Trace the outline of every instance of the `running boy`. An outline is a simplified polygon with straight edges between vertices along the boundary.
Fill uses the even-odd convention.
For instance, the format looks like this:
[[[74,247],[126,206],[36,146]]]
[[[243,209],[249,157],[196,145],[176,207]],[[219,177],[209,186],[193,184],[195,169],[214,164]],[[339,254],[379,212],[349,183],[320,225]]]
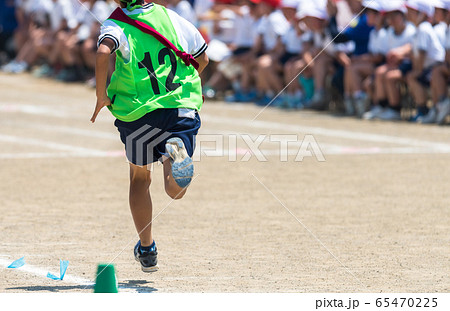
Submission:
[[[201,81],[199,75],[209,62],[205,52],[207,45],[197,29],[190,23],[172,11],[153,3],[147,4],[142,0],[115,0],[120,6],[103,25],[99,39],[96,61],[96,84],[97,104],[90,122],[94,122],[101,109],[106,106],[117,119],[115,123],[125,147],[130,166],[130,182],[129,203],[136,229],[140,239],[134,249],[135,259],[141,263],[142,272],[153,272],[157,270],[157,249],[152,236],[152,204],[149,188],[151,180],[151,172],[148,165],[159,160],[163,161],[165,189],[167,194],[175,200],[183,197],[192,178],[194,169],[191,157],[194,149],[195,137],[201,124],[198,112],[202,105]],[[112,52],[116,52],[116,69],[112,76],[110,85],[106,89],[109,58]]]

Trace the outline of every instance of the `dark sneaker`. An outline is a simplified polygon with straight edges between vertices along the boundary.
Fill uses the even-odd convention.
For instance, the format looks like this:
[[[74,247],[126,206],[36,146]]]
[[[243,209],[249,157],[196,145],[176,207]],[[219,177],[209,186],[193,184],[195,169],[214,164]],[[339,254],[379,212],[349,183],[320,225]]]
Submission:
[[[147,272],[148,273],[152,272],[156,272],[159,268],[157,264],[157,249],[154,241],[152,245],[153,246],[150,251],[142,251],[140,242],[139,240],[134,249],[134,252],[135,260],[141,263],[141,268],[143,272]]]
[[[190,183],[192,179],[194,172],[194,167],[192,159],[189,156],[183,142],[180,138],[177,137],[167,140],[165,147],[166,147],[166,152],[169,154],[172,165],[172,175],[179,187],[183,188],[187,187]]]

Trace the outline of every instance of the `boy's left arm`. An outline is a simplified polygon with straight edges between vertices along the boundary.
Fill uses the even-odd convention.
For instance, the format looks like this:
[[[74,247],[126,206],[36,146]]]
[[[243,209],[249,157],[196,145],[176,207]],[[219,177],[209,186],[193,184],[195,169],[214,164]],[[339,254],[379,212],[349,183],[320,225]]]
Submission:
[[[95,109],[90,121],[94,123],[98,114],[103,107],[111,105],[111,100],[107,94],[107,81],[109,62],[111,51],[113,51],[115,45],[112,39],[106,37],[100,44],[97,51],[96,60],[96,66],[95,70],[96,80],[96,91],[97,101]]]

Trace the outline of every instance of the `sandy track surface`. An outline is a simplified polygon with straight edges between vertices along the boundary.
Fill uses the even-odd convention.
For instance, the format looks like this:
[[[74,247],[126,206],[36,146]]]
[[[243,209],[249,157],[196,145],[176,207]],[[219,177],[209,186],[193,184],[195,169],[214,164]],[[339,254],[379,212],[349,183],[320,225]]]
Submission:
[[[198,144],[211,149],[211,137],[224,137],[224,146],[216,149],[216,156],[203,156],[196,164],[196,177],[183,201],[173,201],[163,193],[162,167],[154,166],[151,189],[154,206],[154,234],[159,250],[160,272],[145,275],[133,258],[132,249],[137,240],[128,205],[128,166],[123,154],[123,148],[109,112],[103,110],[95,126],[88,122],[95,102],[94,91],[82,85],[69,85],[47,80],[37,80],[28,75],[8,76],[0,74],[0,182],[0,292],[91,292],[97,264],[101,262],[114,262],[121,291],[156,292],[448,292],[450,288],[450,208],[450,128],[402,123],[369,122],[309,112],[287,112],[269,108],[252,121],[262,108],[251,105],[228,105],[218,102],[206,103],[201,113],[203,124]],[[297,135],[300,141],[310,133],[323,153],[326,161],[319,161],[316,153],[300,162],[295,161],[300,144],[289,145],[288,161],[280,161],[279,144],[267,136],[261,144],[266,161],[258,161],[254,154],[247,162],[241,159],[251,150],[243,136],[254,141],[261,135]],[[54,281],[45,277],[47,271],[59,272],[59,258],[71,261],[64,281]],[[5,269],[9,263],[25,255],[26,265],[18,269]],[[230,143],[230,136],[236,137],[236,146]],[[236,149],[236,161],[228,161]]]

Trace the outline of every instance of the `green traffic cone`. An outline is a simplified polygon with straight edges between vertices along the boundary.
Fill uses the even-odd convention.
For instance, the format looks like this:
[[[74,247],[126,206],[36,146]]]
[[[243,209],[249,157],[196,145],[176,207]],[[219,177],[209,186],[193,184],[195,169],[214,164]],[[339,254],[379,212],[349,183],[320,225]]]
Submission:
[[[116,276],[114,266],[110,264],[99,264],[98,266],[96,280],[94,288],[94,293],[118,293],[118,285]]]

